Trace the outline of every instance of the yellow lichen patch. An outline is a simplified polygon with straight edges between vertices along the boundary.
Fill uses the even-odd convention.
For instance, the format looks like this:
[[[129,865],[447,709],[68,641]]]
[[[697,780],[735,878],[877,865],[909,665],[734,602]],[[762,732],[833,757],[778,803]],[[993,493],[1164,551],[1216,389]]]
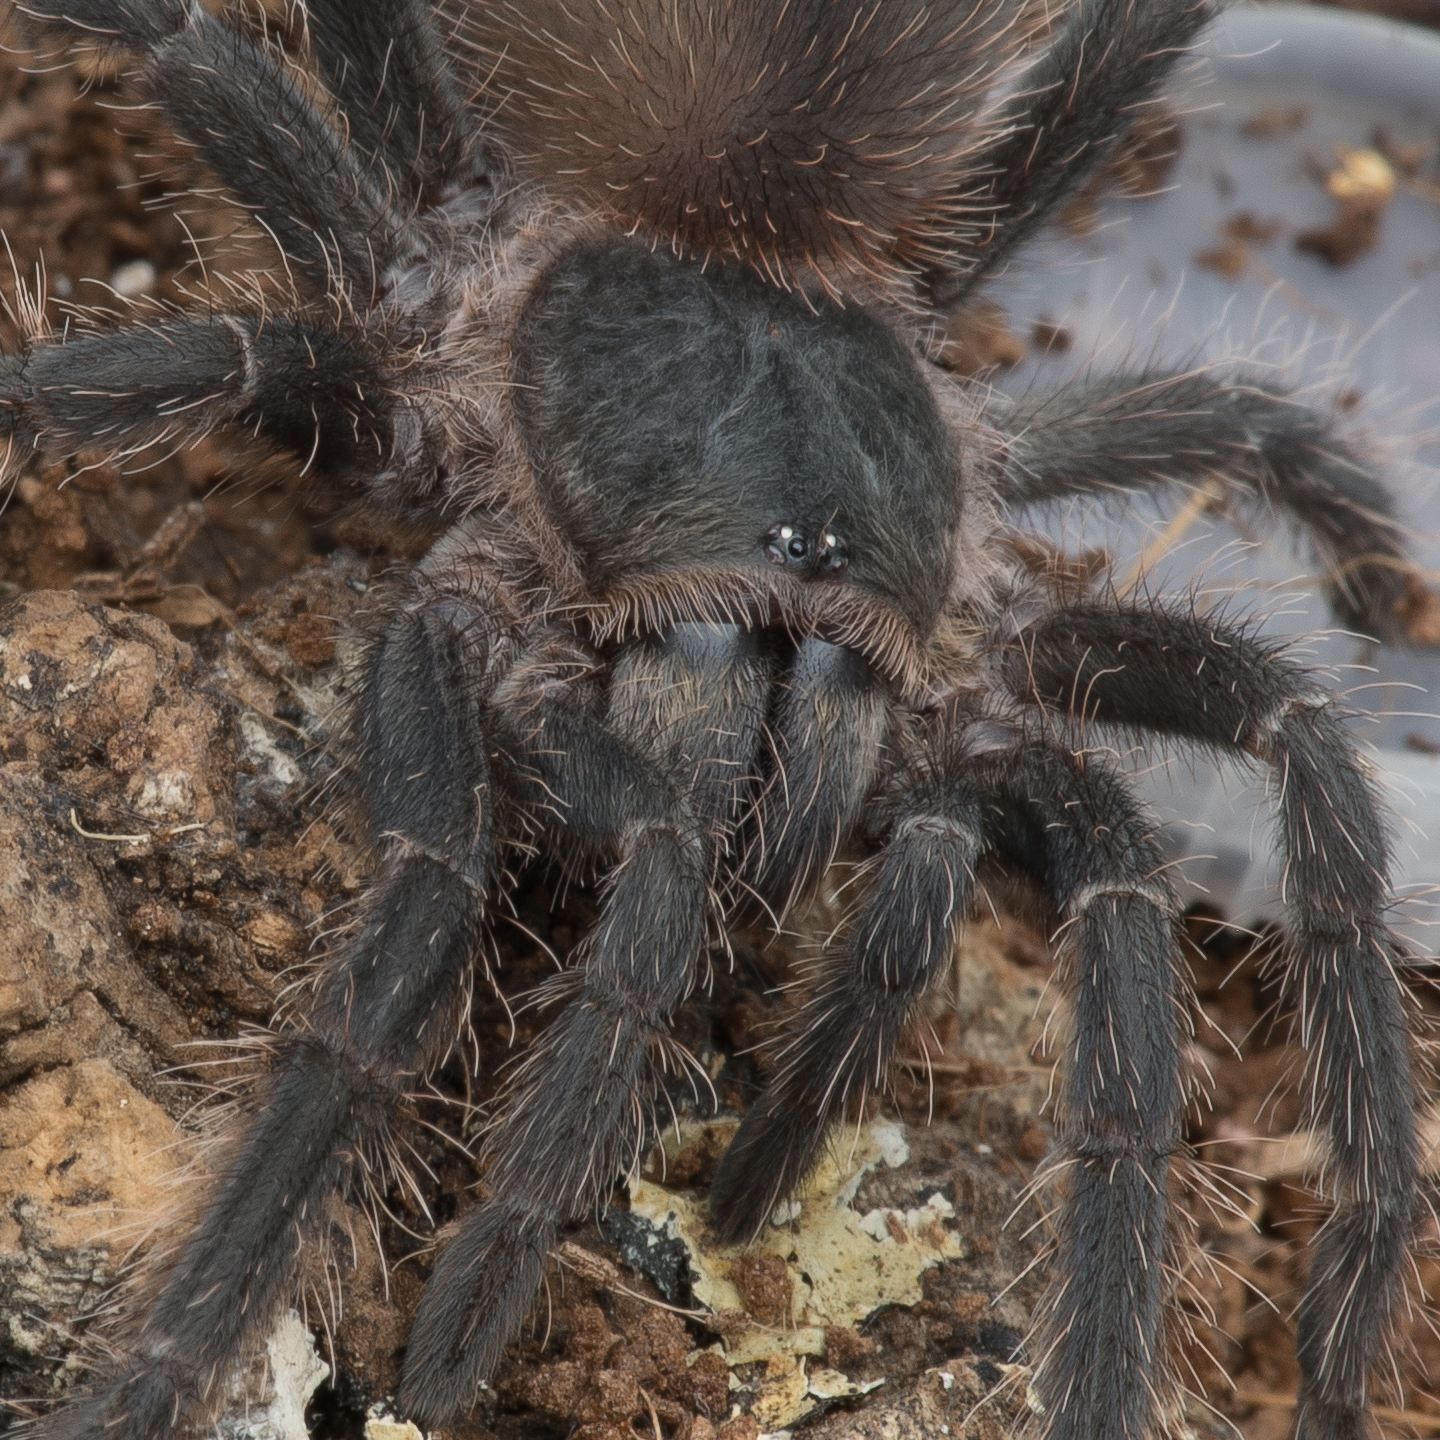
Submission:
[[[923,1299],[920,1278],[925,1270],[965,1253],[960,1235],[950,1225],[954,1210],[938,1191],[913,1209],[874,1209],[862,1215],[851,1206],[865,1175],[881,1165],[898,1167],[910,1157],[900,1126],[884,1120],[841,1134],[797,1199],[781,1207],[752,1246],[718,1244],[703,1199],[639,1178],[631,1183],[631,1213],[647,1220],[668,1238],[679,1238],[689,1248],[695,1299],[715,1312],[751,1312],[752,1323],[725,1326],[726,1361],[732,1367],[765,1365],[765,1371],[746,1382],[757,1394],[751,1410],[765,1431],[785,1428],[815,1407],[818,1399],[856,1391],[841,1388],[849,1383],[830,1370],[807,1376],[805,1357],[824,1353],[824,1326],[858,1326],[882,1305],[913,1305]],[[789,1281],[789,1315],[780,1324],[753,1324],[753,1307],[735,1278],[755,1269],[755,1256],[778,1258]],[[707,1126],[689,1124],[665,1146],[678,1152],[704,1138]]]
[[[750,1411],[764,1433],[772,1433],[786,1428],[815,1408],[815,1402],[810,1396],[804,1358],[776,1355],[768,1362]]]
[[[364,1434],[365,1440],[424,1440],[424,1434],[411,1422],[373,1416],[366,1421]]]
[[[827,1348],[824,1329],[817,1327],[805,1326],[792,1330],[778,1332],[772,1329],[750,1328],[728,1338],[725,1347],[726,1361],[732,1367],[764,1361],[778,1354],[789,1354],[793,1356],[822,1356]]]

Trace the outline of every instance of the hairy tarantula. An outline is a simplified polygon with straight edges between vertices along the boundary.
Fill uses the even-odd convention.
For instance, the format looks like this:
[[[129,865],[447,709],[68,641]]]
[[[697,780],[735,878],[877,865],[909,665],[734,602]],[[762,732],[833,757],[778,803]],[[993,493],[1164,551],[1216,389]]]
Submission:
[[[1003,404],[931,363],[935,333],[1089,178],[1213,14],[1208,0],[1074,0],[1042,38],[1017,0],[469,0],[447,52],[423,0],[305,0],[302,69],[268,39],[186,0],[32,0],[26,11],[136,53],[153,102],[282,248],[298,294],[285,311],[180,314],[36,343],[0,367],[12,446],[129,448],[242,426],[376,502],[447,515],[454,525],[373,616],[352,724],[364,800],[382,860],[359,923],[323,968],[307,1015],[291,1022],[197,1226],[176,1250],[108,1381],[39,1424],[46,1440],[158,1440],[205,1424],[227,1374],[288,1294],[306,1229],[382,1138],[395,1105],[455,1042],[508,851],[532,844],[605,873],[602,915],[550,995],[562,1009],[507,1085],[485,1152],[487,1193],[438,1260],[409,1342],[401,1409],[431,1426],[466,1408],[532,1304],[560,1226],[604,1195],[636,1156],[668,1020],[701,974],[708,940],[734,907],[786,912],[844,847],[867,846],[874,862],[770,1087],[745,1117],[712,1190],[713,1216],[726,1237],[750,1237],[808,1172],[832,1123],[882,1076],[908,1014],[949,953],[987,857],[1028,871],[1064,919],[1062,972],[1073,1018],[1055,1124],[1061,1188],[1057,1274],[1037,1335],[1035,1384],[1050,1437],[1138,1437],[1160,1420],[1168,1176],[1181,1143],[1187,1013],[1172,899],[1151,821],[1081,727],[1114,726],[1251,757],[1272,768],[1290,906],[1288,968],[1335,1211],[1320,1233],[1299,1322],[1303,1440],[1367,1435],[1367,1379],[1388,1338],[1419,1202],[1415,1083],[1395,946],[1385,924],[1387,840],[1374,792],[1332,696],[1292,660],[1233,623],[1063,584],[1020,564],[1003,513],[1046,498],[1213,482],[1292,515],[1320,551],[1342,619],[1373,634],[1391,628],[1408,582],[1386,495],[1369,468],[1304,405],[1257,379],[1150,370]]]

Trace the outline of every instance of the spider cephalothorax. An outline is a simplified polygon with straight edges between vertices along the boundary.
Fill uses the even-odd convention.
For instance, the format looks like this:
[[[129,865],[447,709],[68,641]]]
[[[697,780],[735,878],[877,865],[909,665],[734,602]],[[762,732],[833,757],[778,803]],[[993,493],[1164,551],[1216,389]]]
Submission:
[[[514,410],[545,511],[573,549],[587,588],[613,606],[640,604],[652,629],[679,618],[768,626],[772,611],[878,657],[893,646],[890,665],[914,666],[952,585],[963,505],[957,457],[913,352],[867,312],[785,293],[738,267],[705,272],[633,240],[573,247],[541,272],[519,318],[513,344]]]
[[[304,1229],[382,1141],[396,1103],[453,1046],[510,853],[531,846],[606,869],[602,914],[553,991],[562,1008],[506,1087],[484,1154],[487,1193],[438,1260],[409,1343],[401,1406],[431,1424],[467,1407],[533,1300],[559,1229],[636,1161],[667,1026],[732,904],[786,913],[847,845],[874,850],[778,1072],[744,1119],[711,1193],[721,1232],[752,1235],[809,1170],[831,1124],[878,1083],[915,1000],[946,961],[985,860],[1026,870],[1065,919],[1063,978],[1074,1016],[1056,1122],[1061,1187],[1056,1283],[1036,1339],[1044,1427],[1056,1437],[1140,1436],[1159,1416],[1167,1178],[1181,1136],[1185,1010],[1171,898],[1152,827],[1117,771],[1074,736],[1082,723],[1161,733],[1273,766],[1291,897],[1291,985],[1311,1063],[1314,1122],[1329,1133],[1335,1216],[1321,1233],[1300,1324],[1303,1437],[1363,1435],[1367,1384],[1399,1298],[1418,1170],[1408,1036],[1385,913],[1386,838],[1371,788],[1331,698],[1293,661],[1233,626],[1027,574],[996,516],[1039,499],[1204,481],[1293,513],[1314,539],[1347,620],[1389,629],[1407,581],[1383,489],[1314,414],[1271,386],[1200,372],[1121,376],[1006,405],[953,381],[926,358],[932,316],[955,308],[1082,184],[1211,13],[1205,3],[1082,0],[1027,50],[1010,0],[850,6],[840,0],[469,6],[459,48],[482,93],[464,104],[421,0],[309,0],[294,34],[314,73],[301,84],[282,51],[178,0],[78,0],[39,11],[138,52],[156,103],[277,241],[301,292],[290,310],[170,315],[140,327],[36,341],[0,373],[13,446],[132,448],[231,422],[379,503],[429,508],[454,522],[436,548],[374,606],[355,671],[354,768],[380,860],[363,914],[319,974],[308,1013],[288,1023],[207,1207],[126,1336],[114,1376],[40,1425],[44,1436],[152,1440],[204,1424],[218,1386],[288,1291]]]

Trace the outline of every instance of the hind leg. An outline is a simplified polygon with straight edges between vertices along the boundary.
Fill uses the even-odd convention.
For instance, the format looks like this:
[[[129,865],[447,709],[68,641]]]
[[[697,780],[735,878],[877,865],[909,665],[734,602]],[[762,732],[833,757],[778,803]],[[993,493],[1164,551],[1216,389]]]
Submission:
[[[243,207],[256,215],[275,238],[287,260],[323,294],[351,288],[367,300],[387,266],[408,250],[407,214],[390,206],[390,197],[293,78],[275,47],[255,42],[185,0],[78,0],[52,6],[42,1],[25,9],[39,18],[66,22],[82,33],[102,36],[144,56],[144,84],[181,138],[191,145]]]
[[[1176,62],[1217,12],[1207,0],[1079,0],[1067,7],[1044,53],[1014,84],[1012,95],[998,118],[995,141],[973,158],[973,174],[989,177],[983,191],[967,202],[982,217],[980,239],[955,248],[970,264],[963,270],[935,268],[926,278],[933,307],[953,313],[969,299],[983,279],[998,272],[1025,242],[1041,230],[1096,172],[1142,108],[1153,103]]]
[[[427,205],[443,201],[454,189],[476,184],[489,186],[500,170],[499,155],[487,154],[476,133],[475,121],[453,76],[428,5],[422,0],[305,0],[304,10],[311,47],[327,85],[339,103],[348,125],[350,142],[382,169],[387,188],[408,196],[411,204]]]

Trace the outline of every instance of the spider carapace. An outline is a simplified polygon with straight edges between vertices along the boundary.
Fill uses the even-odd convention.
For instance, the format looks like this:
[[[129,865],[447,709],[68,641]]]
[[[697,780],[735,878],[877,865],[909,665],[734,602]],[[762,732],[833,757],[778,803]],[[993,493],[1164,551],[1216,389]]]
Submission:
[[[578,245],[546,269],[522,312],[514,343],[514,405],[545,509],[573,547],[590,588],[649,600],[650,614],[768,626],[772,610],[871,655],[885,668],[916,662],[944,604],[953,574],[962,500],[958,460],[914,351],[865,311],[783,292],[737,266],[701,270],[633,241]],[[851,590],[808,585],[814,581],[844,582]],[[885,636],[895,636],[896,655],[884,655]]]

